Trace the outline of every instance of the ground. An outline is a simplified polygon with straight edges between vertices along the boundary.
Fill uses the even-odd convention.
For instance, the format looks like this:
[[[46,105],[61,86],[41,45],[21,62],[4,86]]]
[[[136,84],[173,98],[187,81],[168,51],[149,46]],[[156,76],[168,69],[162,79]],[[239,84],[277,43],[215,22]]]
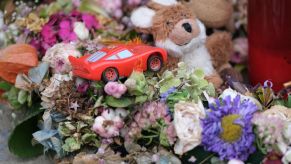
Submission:
[[[41,164],[51,164],[52,162],[44,156],[32,159],[20,159],[15,156],[9,152],[7,144],[8,137],[11,132],[13,128],[17,123],[18,120],[21,120],[22,115],[23,115],[21,111],[14,111],[12,110],[6,105],[2,102],[0,102],[0,164]]]

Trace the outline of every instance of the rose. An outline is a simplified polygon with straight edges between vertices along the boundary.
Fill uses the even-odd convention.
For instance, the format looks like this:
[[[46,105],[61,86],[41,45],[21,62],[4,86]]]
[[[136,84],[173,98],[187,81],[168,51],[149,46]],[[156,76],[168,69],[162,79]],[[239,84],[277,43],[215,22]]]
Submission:
[[[89,31],[86,27],[84,23],[80,22],[75,22],[74,25],[74,32],[78,37],[80,40],[84,40],[89,38]]]
[[[205,117],[205,111],[201,101],[197,104],[184,102],[180,102],[174,105],[174,124],[175,128],[178,138],[178,140],[174,148],[175,153],[181,155],[197,146],[201,143],[201,139],[202,127],[200,123],[200,119]]]

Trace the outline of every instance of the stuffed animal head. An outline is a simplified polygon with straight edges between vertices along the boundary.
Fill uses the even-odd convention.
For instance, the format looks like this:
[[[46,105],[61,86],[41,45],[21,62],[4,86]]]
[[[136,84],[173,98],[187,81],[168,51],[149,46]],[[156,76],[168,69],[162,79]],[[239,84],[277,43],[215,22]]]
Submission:
[[[151,0],[146,7],[144,6],[137,9],[133,12],[131,16],[131,20],[134,26],[140,31],[146,33],[152,34],[154,38],[155,42],[158,47],[164,48],[168,50],[169,54],[175,57],[181,57],[185,52],[193,50],[193,47],[199,47],[200,45],[205,43],[206,38],[205,27],[187,7],[180,3],[175,0]]]
[[[228,25],[229,22],[232,16],[233,10],[233,5],[232,0],[182,0],[182,3],[186,6],[204,23],[206,27],[213,28],[219,28]]]

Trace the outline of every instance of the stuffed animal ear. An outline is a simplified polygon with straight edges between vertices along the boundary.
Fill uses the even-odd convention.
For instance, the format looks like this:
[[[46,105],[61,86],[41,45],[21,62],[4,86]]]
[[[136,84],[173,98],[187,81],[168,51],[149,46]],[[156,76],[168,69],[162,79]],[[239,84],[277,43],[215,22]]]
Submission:
[[[155,11],[146,7],[141,7],[132,12],[130,19],[134,26],[143,30],[149,30],[152,26],[153,22],[153,18],[155,15]]]

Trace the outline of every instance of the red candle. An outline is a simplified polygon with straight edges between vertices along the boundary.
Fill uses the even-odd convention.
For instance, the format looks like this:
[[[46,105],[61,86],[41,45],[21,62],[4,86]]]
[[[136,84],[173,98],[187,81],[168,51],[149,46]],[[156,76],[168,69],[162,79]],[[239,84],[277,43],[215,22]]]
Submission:
[[[266,80],[272,81],[274,85],[273,88],[277,91],[283,87],[283,83],[291,81],[291,0],[248,0],[248,21],[249,55],[249,71],[250,79],[252,84],[262,83]]]

